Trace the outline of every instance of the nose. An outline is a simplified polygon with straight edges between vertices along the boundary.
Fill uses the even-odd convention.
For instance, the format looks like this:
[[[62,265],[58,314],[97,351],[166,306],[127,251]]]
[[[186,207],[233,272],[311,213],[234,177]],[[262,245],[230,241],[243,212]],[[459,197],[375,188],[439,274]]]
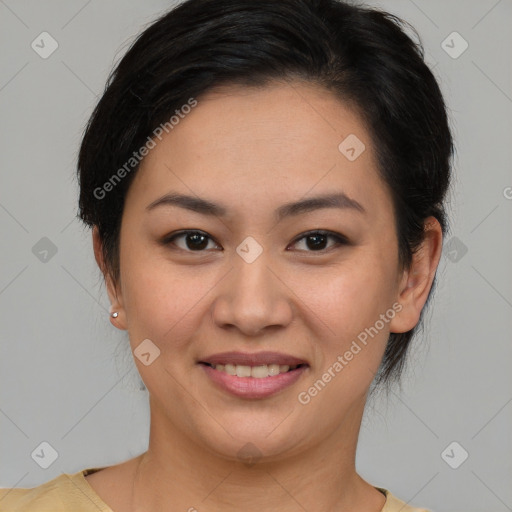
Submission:
[[[212,305],[212,318],[219,327],[226,329],[237,329],[245,335],[253,337],[274,330],[285,327],[291,323],[293,316],[293,293],[287,285],[278,266],[271,261],[267,254],[264,250],[254,261],[249,262],[237,255],[234,259],[232,269],[217,288],[217,296]]]

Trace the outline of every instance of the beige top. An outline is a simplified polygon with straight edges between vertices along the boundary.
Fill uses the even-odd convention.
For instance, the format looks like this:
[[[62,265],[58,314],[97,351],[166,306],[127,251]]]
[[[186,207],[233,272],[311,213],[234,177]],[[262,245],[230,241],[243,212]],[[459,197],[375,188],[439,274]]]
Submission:
[[[0,488],[0,512],[114,512],[99,496],[89,484],[85,476],[104,468],[89,468],[72,474],[64,473],[50,481],[33,488]],[[381,512],[429,512],[425,509],[413,508],[394,496],[387,489],[376,488],[386,496],[386,502]]]

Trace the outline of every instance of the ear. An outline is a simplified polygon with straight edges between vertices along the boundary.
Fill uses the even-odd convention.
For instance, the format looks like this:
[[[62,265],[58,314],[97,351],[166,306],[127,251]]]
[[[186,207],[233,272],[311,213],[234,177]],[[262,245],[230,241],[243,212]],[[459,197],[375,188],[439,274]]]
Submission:
[[[109,317],[112,325],[122,330],[126,330],[126,321],[122,298],[122,295],[118,291],[116,286],[110,274],[107,272],[102,250],[103,243],[97,226],[94,224],[92,233],[94,253],[96,261],[104,277],[108,294],[111,304],[110,313],[117,312],[118,314],[117,318],[113,318],[110,314]]]
[[[417,325],[424,305],[426,301],[434,279],[436,270],[439,263],[442,250],[442,229],[437,219],[431,216],[426,219],[424,226],[424,240],[418,250],[413,256],[411,267],[402,274],[397,300],[403,307],[390,323],[390,333],[400,333],[409,331]]]

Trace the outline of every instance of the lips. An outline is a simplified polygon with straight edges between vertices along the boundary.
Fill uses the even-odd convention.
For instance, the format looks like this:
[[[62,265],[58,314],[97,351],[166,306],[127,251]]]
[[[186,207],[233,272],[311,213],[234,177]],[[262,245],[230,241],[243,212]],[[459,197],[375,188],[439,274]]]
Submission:
[[[203,369],[205,374],[216,387],[239,398],[248,399],[264,399],[276,394],[293,385],[309,368],[309,364],[303,359],[286,354],[268,351],[255,353],[227,352],[214,354],[198,361],[199,366]]]
[[[251,353],[233,352],[225,352],[212,355],[200,360],[199,362],[210,366],[223,365],[257,366],[267,365],[276,365],[293,367],[302,365],[309,366],[307,361],[293,356],[281,353],[268,351],[266,352]]]

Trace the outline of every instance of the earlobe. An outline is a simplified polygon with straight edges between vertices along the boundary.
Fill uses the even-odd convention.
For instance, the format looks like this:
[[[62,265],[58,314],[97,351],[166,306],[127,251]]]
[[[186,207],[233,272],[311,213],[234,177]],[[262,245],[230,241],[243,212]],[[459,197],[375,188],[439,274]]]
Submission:
[[[121,330],[126,330],[122,313],[123,313],[123,308],[122,301],[119,295],[110,275],[106,270],[106,266],[104,262],[102,248],[102,243],[97,226],[94,226],[92,231],[94,253],[96,261],[103,275],[105,282],[107,291],[111,304],[109,311],[109,318],[112,325]]]
[[[410,268],[403,273],[399,288],[399,294],[397,300],[402,306],[402,310],[395,317],[390,324],[390,331],[396,333],[408,332],[417,325],[423,308],[427,300],[441,255],[442,245],[442,230],[438,220],[430,216],[425,223],[425,230],[424,240],[419,248],[413,255],[413,259]]]

